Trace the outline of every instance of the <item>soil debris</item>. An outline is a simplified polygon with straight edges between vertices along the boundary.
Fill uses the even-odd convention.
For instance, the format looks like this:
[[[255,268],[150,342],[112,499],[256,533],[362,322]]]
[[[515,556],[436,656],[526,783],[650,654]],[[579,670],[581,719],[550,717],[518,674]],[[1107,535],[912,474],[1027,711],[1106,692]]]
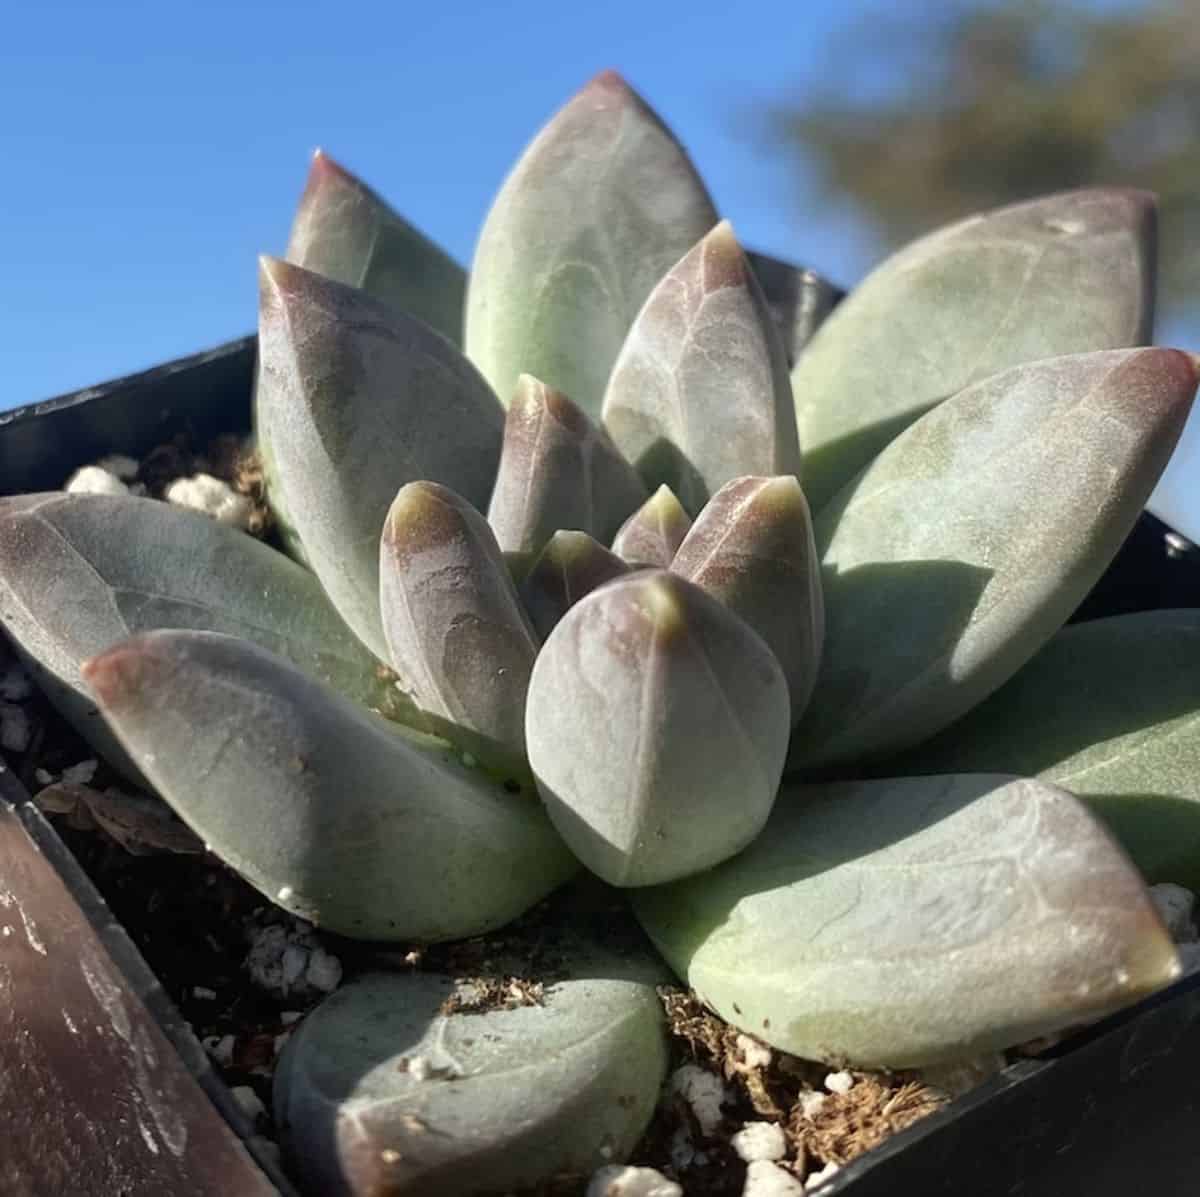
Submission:
[[[265,477],[260,456],[247,439],[231,434],[220,435],[198,449],[189,433],[183,432],[150,450],[132,472],[126,467],[117,484],[133,493],[144,493],[155,499],[165,500],[173,485],[205,475],[226,484],[247,501],[248,506],[237,525],[254,537],[268,538],[273,526],[272,516],[266,501]],[[114,459],[106,457],[99,468]]]
[[[445,999],[438,1012],[443,1015],[458,1014],[476,1014],[494,1010],[544,1005],[544,986],[542,982],[519,976],[511,975],[499,977],[494,976],[458,978],[459,988]]]
[[[824,1178],[889,1137],[946,1104],[946,1097],[923,1083],[915,1073],[830,1071],[828,1066],[790,1056],[725,1023],[691,992],[667,985],[659,989],[672,1041],[676,1065],[705,1068],[729,1094],[723,1105],[721,1126],[703,1126],[683,1094],[670,1095],[660,1105],[650,1129],[632,1160],[656,1168],[684,1185],[685,1192],[723,1197],[741,1197],[748,1170],[738,1148],[745,1150],[745,1127],[755,1128],[754,1135],[765,1138],[763,1127],[778,1127],[784,1139],[784,1151],[770,1162],[808,1185],[829,1168]]]

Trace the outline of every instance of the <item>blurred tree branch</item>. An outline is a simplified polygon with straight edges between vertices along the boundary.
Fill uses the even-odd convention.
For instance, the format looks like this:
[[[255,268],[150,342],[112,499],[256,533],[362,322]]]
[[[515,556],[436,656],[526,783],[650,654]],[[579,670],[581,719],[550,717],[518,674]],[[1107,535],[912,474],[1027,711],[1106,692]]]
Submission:
[[[1027,0],[963,0],[946,5],[893,5],[848,30],[831,48],[828,68],[807,92],[769,112],[766,123],[771,144],[801,155],[815,170],[824,202],[852,202],[893,246],[980,208],[1089,184],[1128,184],[1155,190],[1161,199],[1160,252],[1165,297],[1190,306],[1200,305],[1200,16],[1187,0],[1145,3],[1117,8]]]

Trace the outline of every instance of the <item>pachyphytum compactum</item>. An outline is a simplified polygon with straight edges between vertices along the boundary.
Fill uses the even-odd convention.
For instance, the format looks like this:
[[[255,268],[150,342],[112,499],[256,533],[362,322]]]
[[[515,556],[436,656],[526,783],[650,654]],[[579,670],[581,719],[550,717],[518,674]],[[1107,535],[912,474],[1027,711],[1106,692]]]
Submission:
[[[783,1050],[828,1060],[906,1067],[997,1048],[1097,1017],[1171,981],[1179,964],[1144,881],[1200,882],[1200,613],[1144,613],[1061,630],[1128,535],[1181,433],[1198,381],[1191,354],[1151,347],[1156,204],[1144,193],[1102,188],[1055,195],[965,219],[900,250],[844,298],[814,273],[744,250],[677,140],[641,98],[610,71],[587,85],[535,136],[487,213],[469,274],[327,155],[316,156],[284,258],[263,257],[255,426],[285,553],[212,521],[141,497],[45,494],[0,502],[0,615],[51,697],[115,765],[149,783],[212,850],[280,906],[340,935],[405,943],[463,939],[509,923],[584,867],[631,893],[635,912],[670,966],[727,1020]],[[383,1046],[349,1067],[339,1048],[382,1009],[442,1078],[469,1071],[478,1158],[513,1160],[514,1110],[534,1102],[557,1167],[586,1170],[628,1152],[647,1120],[664,1062],[648,976],[588,963],[542,1008],[506,1018],[523,1042],[557,1044],[570,1065],[479,1057],[438,1009],[443,982],[368,977],[310,1020],[280,1075],[279,1103],[293,1149],[333,1193],[384,1184],[377,1146],[396,1153],[395,1192],[474,1192],[452,1149],[410,1131],[444,1100],[413,1074],[383,1076]],[[593,1045],[640,1074],[629,1119],[596,1113],[596,1085],[617,1085]]]

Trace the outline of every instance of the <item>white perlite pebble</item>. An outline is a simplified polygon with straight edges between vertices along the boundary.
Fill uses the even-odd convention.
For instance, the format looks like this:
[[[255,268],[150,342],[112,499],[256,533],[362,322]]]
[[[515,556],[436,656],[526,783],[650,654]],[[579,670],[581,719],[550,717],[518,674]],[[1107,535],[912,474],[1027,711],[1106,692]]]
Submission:
[[[342,967],[339,959],[324,949],[319,947],[311,953],[305,972],[305,979],[312,988],[324,993],[331,993],[339,986],[342,976]]]
[[[61,781],[69,783],[87,785],[92,781],[97,771],[99,763],[97,759],[90,758],[68,767],[62,772]]]
[[[824,1083],[825,1087],[829,1092],[841,1095],[848,1093],[854,1084],[854,1077],[847,1071],[840,1071],[826,1075]]]
[[[618,1165],[606,1165],[594,1173],[587,1187],[585,1197],[683,1197],[684,1191],[680,1185],[670,1180],[653,1168]]]
[[[731,1137],[731,1145],[738,1156],[746,1163],[753,1163],[757,1161],[776,1161],[782,1159],[786,1153],[787,1145],[783,1130],[777,1123],[760,1121],[744,1123],[743,1129]]]
[[[0,704],[0,748],[9,752],[19,753],[27,750],[32,738],[32,723],[24,708],[16,705]]]
[[[169,484],[164,496],[167,502],[199,511],[212,517],[220,523],[243,529],[247,529],[253,508],[251,500],[235,491],[229,484],[208,474],[197,474],[192,477],[179,479]]]
[[[772,1058],[770,1049],[753,1038],[744,1034],[738,1034],[736,1044],[744,1064],[747,1068],[766,1068],[770,1066]]]
[[[798,1096],[801,1112],[805,1118],[813,1118],[820,1112],[828,1099],[828,1094],[814,1091],[802,1091]]]
[[[1148,892],[1173,939],[1178,943],[1192,943],[1198,940],[1195,920],[1196,894],[1184,887],[1170,883],[1162,883],[1150,887]]]
[[[251,1086],[235,1086],[230,1091],[240,1107],[252,1122],[261,1116],[266,1116],[266,1109],[264,1104]]]
[[[759,1160],[749,1164],[741,1197],[805,1197],[806,1190],[804,1185],[790,1172],[776,1164],[766,1160]]]
[[[234,1036],[230,1034],[222,1037],[214,1036],[205,1037],[202,1041],[202,1045],[207,1054],[223,1067],[229,1067],[232,1063],[236,1042]]]
[[[75,471],[68,480],[64,488],[70,494],[125,495],[129,493],[129,488],[118,476],[99,466],[85,466]]]
[[[104,457],[95,463],[96,467],[104,470],[124,481],[129,481],[136,477],[139,470],[139,464],[134,458],[119,454],[113,454]]]
[[[833,1162],[826,1164],[824,1168],[805,1177],[805,1184],[806,1192],[810,1193],[818,1186],[830,1180],[840,1169],[839,1165]]]
[[[250,945],[244,965],[256,985],[282,998],[295,994],[333,992],[341,982],[342,972],[340,960],[321,946],[308,925],[299,920],[293,920],[293,926],[273,924],[258,928],[251,934]]]
[[[720,1078],[697,1065],[689,1064],[681,1067],[672,1074],[670,1084],[671,1091],[680,1094],[689,1104],[700,1126],[702,1132],[706,1137],[713,1136],[723,1121],[721,1106],[728,1098],[728,1093]]]

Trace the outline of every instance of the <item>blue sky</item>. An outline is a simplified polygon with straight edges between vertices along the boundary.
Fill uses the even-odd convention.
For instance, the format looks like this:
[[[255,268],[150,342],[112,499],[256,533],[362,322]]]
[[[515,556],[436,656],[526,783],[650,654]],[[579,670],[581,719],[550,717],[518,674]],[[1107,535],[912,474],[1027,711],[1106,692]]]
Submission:
[[[754,135],[753,113],[786,95],[820,64],[836,27],[868,9],[870,0],[852,0],[837,7],[777,0],[741,7],[701,0],[607,0],[603,3],[330,3],[109,2],[14,6],[0,51],[0,111],[5,112],[0,194],[0,408],[41,399],[208,346],[252,329],[255,321],[257,253],[282,251],[312,150],[320,145],[367,180],[415,223],[466,262],[493,191],[538,126],[599,68],[616,67],[644,93],[687,144],[722,209],[746,243],[813,266],[845,283],[859,276],[877,251],[846,214],[801,211],[792,166],[767,153]]]

